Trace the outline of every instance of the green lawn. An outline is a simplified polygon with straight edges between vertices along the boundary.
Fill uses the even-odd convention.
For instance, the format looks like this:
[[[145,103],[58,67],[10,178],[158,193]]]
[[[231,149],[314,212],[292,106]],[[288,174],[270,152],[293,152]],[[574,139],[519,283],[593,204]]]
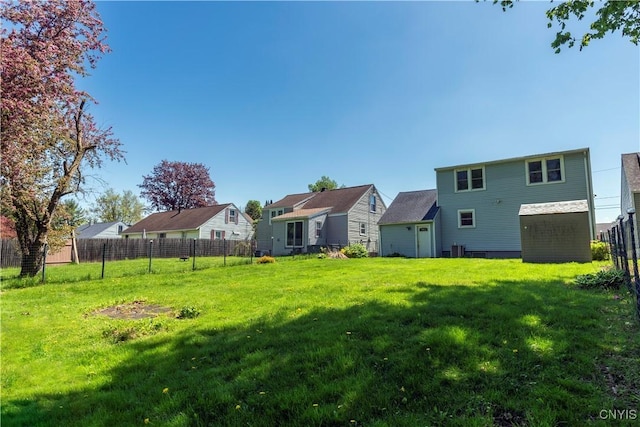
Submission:
[[[101,281],[99,264],[50,268],[46,284],[13,278],[17,270],[3,270],[1,327],[2,425],[13,426],[219,426],[427,426],[431,425],[486,426],[526,425],[531,426],[636,425],[640,417],[640,324],[634,316],[632,300],[625,289],[608,292],[578,289],[571,284],[576,275],[597,271],[604,263],[547,265],[524,264],[519,260],[442,259],[280,259],[274,264],[239,265],[193,270],[176,260],[154,260],[155,269],[171,273],[134,274],[140,261],[107,264],[111,274]],[[154,318],[118,319],[96,314],[97,310],[136,301],[171,309]],[[200,312],[196,318],[175,318],[180,313]]]

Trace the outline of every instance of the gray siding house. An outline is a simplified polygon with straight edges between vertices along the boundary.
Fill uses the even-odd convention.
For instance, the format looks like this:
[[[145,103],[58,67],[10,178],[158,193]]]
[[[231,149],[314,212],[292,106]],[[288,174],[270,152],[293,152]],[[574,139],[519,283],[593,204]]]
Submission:
[[[93,239],[116,238],[121,238],[121,232],[129,226],[120,220],[115,222],[112,222],[89,224],[82,225],[76,228],[75,232],[78,239]]]
[[[121,232],[125,238],[146,238],[153,239],[162,238],[205,239],[218,240],[222,239],[231,240],[246,240],[252,238],[252,223],[233,203],[205,207],[154,213]]]
[[[258,251],[278,256],[296,253],[316,252],[322,247],[331,246],[340,247],[357,242],[365,244],[370,252],[378,252],[379,235],[377,222],[387,209],[373,184],[359,186],[315,192],[288,195],[280,200],[266,205],[263,209],[263,216],[256,228],[257,245]]]
[[[436,174],[442,242],[443,256],[521,257],[520,208],[526,204],[586,200],[589,234],[592,239],[595,231],[590,155],[588,147],[574,150],[527,156],[487,162],[436,168]]]
[[[380,234],[380,248],[379,255],[384,256],[395,256],[399,255],[414,258],[436,257],[441,255],[439,217],[439,209],[437,205],[437,191],[433,189],[407,192],[400,192],[392,202],[378,223]]]
[[[634,220],[634,227],[636,246],[637,251],[640,251],[640,241],[639,237],[640,233],[638,229],[638,215],[640,212],[640,152],[636,152],[622,155],[621,191],[621,213],[625,219],[628,219],[628,213],[631,208],[635,211]]]

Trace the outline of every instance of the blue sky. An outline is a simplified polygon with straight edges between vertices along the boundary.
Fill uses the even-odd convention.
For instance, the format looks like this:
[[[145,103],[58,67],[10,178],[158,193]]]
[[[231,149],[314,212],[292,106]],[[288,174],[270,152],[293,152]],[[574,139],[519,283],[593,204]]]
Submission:
[[[98,194],[109,188],[139,194],[143,176],[163,160],[204,163],[210,170],[218,202],[244,206],[248,200],[277,200],[288,194],[308,191],[306,186],[325,175],[347,186],[375,183],[387,206],[400,191],[435,188],[434,168],[587,147],[591,150],[597,222],[609,222],[619,214],[620,154],[640,150],[640,50],[617,33],[594,42],[581,52],[576,47],[555,55],[550,45],[556,30],[547,28],[548,2],[521,2],[506,12],[488,2],[97,2],[98,10],[108,30],[107,40],[112,49],[79,84],[100,102],[90,108],[100,126],[112,126],[126,153],[126,164],[111,162],[94,171],[90,186]],[[586,24],[577,21],[569,25],[577,31]]]

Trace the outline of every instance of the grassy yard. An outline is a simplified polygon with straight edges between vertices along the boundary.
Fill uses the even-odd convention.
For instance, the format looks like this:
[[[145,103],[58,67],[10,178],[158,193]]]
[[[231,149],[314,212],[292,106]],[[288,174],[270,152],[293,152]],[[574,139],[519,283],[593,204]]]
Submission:
[[[18,270],[3,270],[1,302],[2,424],[8,426],[275,426],[494,426],[524,425],[531,426],[637,425],[640,415],[640,330],[627,289],[609,292],[577,289],[572,283],[576,275],[595,272],[604,264],[531,265],[516,260],[444,259],[280,259],[274,264],[239,265],[192,271],[182,263],[181,270],[170,270],[177,260],[155,260],[158,270],[172,273],[126,274],[142,268],[133,261],[108,264],[111,271],[120,271],[100,281],[99,264],[51,268],[46,284],[12,278]],[[159,312],[156,317],[129,319],[143,310]]]

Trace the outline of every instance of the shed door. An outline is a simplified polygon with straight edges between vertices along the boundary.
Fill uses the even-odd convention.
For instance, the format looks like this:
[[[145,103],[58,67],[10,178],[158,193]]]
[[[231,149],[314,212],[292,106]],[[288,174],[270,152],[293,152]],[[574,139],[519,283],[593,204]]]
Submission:
[[[417,235],[417,251],[418,257],[423,258],[428,257],[432,257],[431,232],[431,224],[416,225]]]

